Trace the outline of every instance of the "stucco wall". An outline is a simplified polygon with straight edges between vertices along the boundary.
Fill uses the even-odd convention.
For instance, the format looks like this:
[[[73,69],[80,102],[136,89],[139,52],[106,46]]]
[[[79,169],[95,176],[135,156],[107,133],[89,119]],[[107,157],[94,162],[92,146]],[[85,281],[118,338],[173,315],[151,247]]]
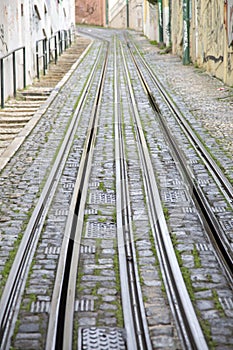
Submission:
[[[22,46],[25,46],[26,54],[26,83],[30,84],[36,75],[36,66],[35,62],[36,46],[36,41],[46,37],[48,39],[59,30],[69,30],[75,23],[75,0],[63,0],[62,2],[57,0],[0,0],[0,57],[1,57]],[[4,60],[5,71],[4,88],[6,98],[13,93],[12,62],[12,56]],[[23,57],[22,52],[16,54],[16,58],[17,88],[23,88]]]
[[[223,0],[190,0],[190,34],[189,38],[190,52],[190,56],[191,62],[205,69],[213,75],[222,80],[229,85],[233,85],[233,45],[229,45],[233,37],[233,0],[227,0],[226,4]],[[171,10],[171,32],[172,52],[182,58],[183,54],[183,6],[184,0],[179,0],[173,1],[163,0],[163,14],[164,28],[163,26],[164,41],[168,46],[169,42],[166,33],[167,13]],[[143,30],[145,34],[149,39],[159,41],[158,14],[158,8],[154,5],[154,12],[148,2],[144,0],[143,9],[144,7],[144,21]]]
[[[181,0],[176,0],[176,5],[172,3],[171,14],[171,33],[172,49],[173,53],[182,56],[182,52],[183,50],[182,46],[183,44],[183,12],[182,7],[183,1]]]
[[[76,0],[76,23],[86,24],[99,25],[104,25],[104,5],[102,0]]]
[[[222,0],[217,0],[213,1],[209,0],[191,0],[190,17],[190,57],[191,61],[199,66],[204,68],[213,75],[222,80],[227,84],[232,85],[233,83],[233,48],[228,46],[227,30],[226,6]],[[183,52],[183,1],[179,1],[179,4],[172,2],[172,23],[171,27],[172,35],[172,45],[173,53],[182,56]]]
[[[126,1],[124,0],[113,0],[110,2],[109,0],[109,25],[110,27],[119,28],[126,28],[127,26],[127,16]]]
[[[143,1],[141,0],[133,0],[129,1],[129,27],[137,31],[142,31],[143,27]]]
[[[151,40],[159,42],[158,27],[158,6],[156,5],[150,5],[148,1],[144,0],[143,3],[143,31],[146,36]]]

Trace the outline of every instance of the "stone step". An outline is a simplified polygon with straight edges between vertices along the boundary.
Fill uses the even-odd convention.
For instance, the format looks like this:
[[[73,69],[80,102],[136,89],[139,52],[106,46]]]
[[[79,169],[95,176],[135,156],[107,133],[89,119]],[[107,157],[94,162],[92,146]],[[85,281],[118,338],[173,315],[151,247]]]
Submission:
[[[9,111],[1,110],[0,113],[0,117],[15,117],[13,118],[22,117],[27,117],[31,116],[35,113],[36,109],[34,109],[27,112],[25,111],[21,111],[15,110]]]
[[[21,127],[13,128],[2,128],[0,125],[0,134],[3,134],[0,136],[10,134],[10,135],[14,134],[18,134],[21,130],[22,129]]]
[[[47,75],[43,77],[43,81],[46,80],[44,81],[49,81],[47,80],[51,81],[51,85],[53,85],[53,82],[57,82],[58,80],[62,80],[60,79],[64,76],[64,72],[62,75],[62,73],[60,74],[56,74],[50,75],[52,76]]]
[[[10,138],[6,140],[2,140],[0,136],[0,150],[4,150],[9,144],[12,139],[13,138]]]
[[[19,93],[19,96],[29,97],[31,96],[46,97],[50,95],[51,91],[42,91],[42,89],[38,90],[40,91],[24,91]]]
[[[12,139],[13,140],[15,136],[15,134],[4,134],[0,133],[0,138],[1,146],[2,148],[2,144],[5,143],[5,144],[10,141],[10,143]]]
[[[0,117],[0,123],[1,127],[3,125],[7,125],[11,126],[13,124],[19,123],[18,124],[26,123],[31,119],[30,117],[22,118],[21,117],[17,118],[12,117],[10,118]]]
[[[17,122],[17,121],[10,123],[1,123],[1,120],[0,122],[0,128],[9,129],[9,130],[17,128],[18,129],[22,128],[22,126],[23,128],[25,124],[26,126],[27,121],[21,122]]]
[[[4,110],[7,110],[9,108],[18,108],[16,109],[25,108],[39,108],[37,107],[41,105],[41,102],[32,101],[28,101],[20,99],[16,100],[17,99],[14,99],[10,100],[5,103]]]
[[[27,121],[31,119],[31,115],[27,116],[23,115],[24,116],[19,116],[15,117],[15,114],[12,113],[10,116],[5,116],[0,114],[0,121],[5,122],[10,122],[14,120],[18,120],[19,122],[27,120],[25,121]]]
[[[33,86],[31,87],[26,90],[22,90],[18,92],[19,94],[24,95],[31,95],[29,94],[38,95],[49,95],[51,93],[52,89],[53,88],[47,89],[46,89],[38,87],[34,88],[36,87]]]
[[[21,105],[13,105],[9,107],[4,108],[4,110],[0,110],[0,116],[6,114],[6,115],[10,114],[11,115],[17,113],[22,113],[27,114],[28,112],[31,116],[31,112],[33,115],[36,109],[37,110],[39,105],[41,104],[37,105],[36,105],[33,107]]]
[[[30,94],[32,95],[25,95],[24,98],[25,100],[30,101],[28,100],[33,101],[46,101],[48,97],[48,95],[43,95],[45,96],[40,95],[36,95]]]
[[[50,79],[49,79],[45,81],[43,80],[44,81],[34,83],[34,84],[36,87],[38,83],[39,86],[46,87],[44,88],[49,87],[53,84],[54,84],[56,85],[59,81],[60,80],[56,80],[54,81]]]

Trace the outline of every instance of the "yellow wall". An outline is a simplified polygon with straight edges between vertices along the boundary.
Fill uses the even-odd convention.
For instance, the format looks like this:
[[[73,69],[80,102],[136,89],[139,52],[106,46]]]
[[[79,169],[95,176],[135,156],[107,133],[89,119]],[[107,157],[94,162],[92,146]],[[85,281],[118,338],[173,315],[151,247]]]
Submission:
[[[222,80],[229,85],[233,85],[233,48],[228,46],[227,35],[225,6],[223,0],[216,0],[212,1],[208,0],[191,0],[190,38],[190,55],[191,61],[201,67],[203,67],[214,76]],[[172,37],[172,45],[173,53],[182,56],[183,28],[183,1],[172,2],[172,19],[171,23]]]
[[[233,11],[233,0],[227,0],[226,5],[224,0],[190,0],[190,58],[192,63],[204,68],[214,76],[222,80],[228,85],[233,86],[233,44],[229,47],[228,38],[229,35],[227,25],[227,4]],[[183,56],[183,2],[186,0],[170,1],[171,5],[171,34],[172,50],[173,54],[178,55],[181,59]],[[159,41],[158,29],[158,9],[157,5],[153,6],[149,5],[148,0],[143,0],[143,11],[144,15],[143,22],[143,30],[145,35],[151,40],[155,40]],[[169,0],[163,0],[164,40],[166,45],[169,44],[166,36],[167,12],[169,4]],[[233,28],[233,18],[232,21],[230,28]],[[229,34],[233,37],[233,33]]]

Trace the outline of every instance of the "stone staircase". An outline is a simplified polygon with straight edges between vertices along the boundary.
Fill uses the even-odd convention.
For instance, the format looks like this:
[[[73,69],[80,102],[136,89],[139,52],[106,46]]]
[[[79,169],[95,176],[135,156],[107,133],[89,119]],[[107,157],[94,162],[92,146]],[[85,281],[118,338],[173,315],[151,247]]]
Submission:
[[[65,51],[59,56],[57,64],[51,63],[48,68],[47,74],[34,81],[33,84],[26,89],[17,91],[16,98],[11,98],[5,102],[5,106],[4,109],[0,109],[0,157],[15,138],[27,124],[31,119],[35,113],[48,98],[53,89],[77,60],[81,54],[90,43],[90,39],[78,36],[72,46]]]

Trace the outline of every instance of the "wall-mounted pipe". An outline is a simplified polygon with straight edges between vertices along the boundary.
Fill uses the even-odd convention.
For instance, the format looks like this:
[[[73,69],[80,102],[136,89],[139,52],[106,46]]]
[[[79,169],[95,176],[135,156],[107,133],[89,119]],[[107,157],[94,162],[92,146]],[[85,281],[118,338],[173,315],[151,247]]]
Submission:
[[[183,64],[186,65],[190,63],[190,3],[189,1],[191,0],[183,0]]]
[[[109,5],[108,0],[106,0],[105,7],[106,22],[106,26],[108,26],[109,22],[109,14],[108,16],[109,9]]]
[[[126,23],[128,29],[129,27],[129,0],[126,0]]]
[[[163,11],[163,29],[164,41],[167,47],[168,46],[169,46],[171,42],[170,27],[170,1],[168,0],[164,0]]]
[[[163,43],[164,40],[163,35],[163,0],[158,0],[158,4],[159,18],[159,42],[162,43]]]

